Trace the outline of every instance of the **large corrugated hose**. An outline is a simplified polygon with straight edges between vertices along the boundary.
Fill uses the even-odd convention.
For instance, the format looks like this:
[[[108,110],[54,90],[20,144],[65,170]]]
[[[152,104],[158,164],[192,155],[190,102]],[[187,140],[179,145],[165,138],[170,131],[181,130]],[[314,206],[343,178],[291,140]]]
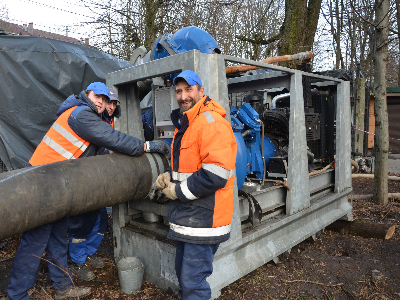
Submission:
[[[40,166],[21,169],[1,174],[0,181],[0,240],[39,226],[56,221],[66,216],[70,216],[133,200],[145,199],[150,191],[152,185],[159,174],[164,172],[169,165],[165,156],[153,153],[136,157],[119,154],[112,154],[59,162]]]

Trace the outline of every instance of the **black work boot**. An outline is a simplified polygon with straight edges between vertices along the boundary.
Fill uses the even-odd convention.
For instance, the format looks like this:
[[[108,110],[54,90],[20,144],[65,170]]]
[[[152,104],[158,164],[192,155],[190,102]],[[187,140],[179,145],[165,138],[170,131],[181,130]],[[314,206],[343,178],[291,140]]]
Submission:
[[[86,260],[86,264],[93,268],[102,268],[106,265],[105,264],[103,259],[97,256],[93,255],[94,256],[87,256]]]
[[[94,279],[95,277],[94,273],[84,264],[82,264],[72,263],[70,266],[70,270],[75,274],[82,280],[86,281],[90,281]]]
[[[65,290],[56,290],[56,292],[54,298],[56,300],[63,299],[67,299],[76,298],[85,297],[91,294],[91,288],[89,287],[77,287],[71,286]]]

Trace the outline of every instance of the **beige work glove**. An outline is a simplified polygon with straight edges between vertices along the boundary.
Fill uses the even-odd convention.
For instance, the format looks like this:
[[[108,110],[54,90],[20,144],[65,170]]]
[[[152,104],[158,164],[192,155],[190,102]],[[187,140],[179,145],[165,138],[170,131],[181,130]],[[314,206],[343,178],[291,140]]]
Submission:
[[[159,190],[161,190],[163,189],[171,183],[171,176],[169,172],[165,172],[165,173],[159,175],[156,181],[156,185]]]
[[[176,184],[174,183],[170,183],[167,187],[162,190],[162,193],[165,194],[166,197],[172,200],[174,200],[178,198],[176,194],[175,189]]]

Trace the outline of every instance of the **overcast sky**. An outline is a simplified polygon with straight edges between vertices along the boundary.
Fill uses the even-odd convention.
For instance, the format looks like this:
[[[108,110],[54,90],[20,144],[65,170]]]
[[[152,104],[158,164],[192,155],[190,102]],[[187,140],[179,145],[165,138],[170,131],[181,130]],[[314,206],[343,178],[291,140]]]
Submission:
[[[92,21],[94,13],[84,6],[83,2],[80,0],[19,0],[0,0],[0,6],[5,5],[8,10],[8,20],[9,22],[21,25],[33,22],[34,24],[34,28],[46,31],[62,34],[66,34],[68,27],[68,35],[77,39],[89,37],[90,33],[88,22]]]

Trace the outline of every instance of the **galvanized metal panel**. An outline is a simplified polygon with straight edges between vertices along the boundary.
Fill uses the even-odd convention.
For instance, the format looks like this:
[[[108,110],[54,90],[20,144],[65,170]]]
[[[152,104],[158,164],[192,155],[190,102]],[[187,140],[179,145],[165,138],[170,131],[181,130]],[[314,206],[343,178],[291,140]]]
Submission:
[[[213,268],[213,273],[207,280],[210,284],[212,291],[216,292],[259,267],[277,257],[306,239],[311,236],[315,235],[328,225],[342,216],[351,211],[351,207],[347,200],[347,195],[340,198],[333,197],[328,200],[330,202],[320,206],[318,210],[311,211],[299,218],[295,218],[290,222],[284,218],[278,226],[278,230],[268,230],[268,233],[262,230],[258,231],[248,238],[248,242],[236,248],[235,252],[227,253],[219,253],[219,249],[214,259]]]
[[[157,88],[155,91],[155,113],[153,110],[153,113],[157,122],[171,119],[170,116],[172,110],[177,108],[179,107],[177,103],[175,92],[175,87],[173,86],[171,87],[167,87]]]
[[[329,186],[333,186],[335,183],[335,173],[333,169],[331,169],[321,173],[313,176],[309,178],[310,194],[312,194],[317,192],[320,190]]]
[[[132,201],[130,202],[130,206],[131,208],[146,212],[150,212],[154,213],[158,215],[165,216],[167,217],[168,215],[169,203],[165,204],[159,204],[151,202],[150,200],[145,199],[142,201]]]
[[[258,192],[252,194],[257,201],[260,205],[263,212],[266,212],[286,204],[286,189],[282,187],[272,187],[272,188]],[[249,205],[248,200],[243,198],[239,198],[239,202],[240,214],[241,222],[247,219],[249,215]]]
[[[350,188],[342,193],[333,193],[323,199],[317,200],[313,206],[305,210],[300,214],[281,216],[265,222],[260,226],[246,232],[243,238],[230,246],[221,248],[217,251],[213,265],[214,270],[208,281],[211,287],[213,295],[216,297],[221,289],[238,279],[290,249],[310,236],[314,236],[328,225],[351,212],[351,206],[347,199]],[[121,247],[120,256],[136,256],[144,262],[145,268],[145,279],[165,290],[169,288],[178,289],[174,267],[175,247],[170,243],[166,243],[156,234],[148,235],[127,227],[121,229]]]
[[[305,120],[304,105],[302,81],[302,74],[299,70],[292,75],[291,82],[290,107],[289,130],[288,172],[287,179],[290,189],[287,194],[286,213],[290,215],[309,207],[310,203],[308,166]]]
[[[336,127],[336,153],[335,166],[336,170],[335,175],[335,192],[341,192],[352,186],[351,185],[351,130],[350,95],[350,82],[344,81],[338,85],[337,96],[337,104]]]
[[[119,88],[115,87],[117,90],[118,94],[118,98],[120,101],[119,106],[120,104],[121,111],[121,115],[118,119],[118,126],[116,122],[116,129],[125,133],[127,132],[128,117],[127,110],[128,112],[127,105],[127,86],[120,86]]]
[[[279,71],[274,72],[266,73],[254,75],[249,75],[240,77],[232,78],[228,80],[228,87],[229,93],[234,93],[243,92],[251,90],[258,90],[269,89],[278,87],[285,88],[290,90],[290,75]]]
[[[186,66],[185,61],[193,61],[194,53],[199,51],[195,50],[172,56],[138,65],[115,72],[109,73],[106,77],[107,85],[113,85],[117,86],[135,82],[138,81],[152,78],[173,73],[179,72]]]

